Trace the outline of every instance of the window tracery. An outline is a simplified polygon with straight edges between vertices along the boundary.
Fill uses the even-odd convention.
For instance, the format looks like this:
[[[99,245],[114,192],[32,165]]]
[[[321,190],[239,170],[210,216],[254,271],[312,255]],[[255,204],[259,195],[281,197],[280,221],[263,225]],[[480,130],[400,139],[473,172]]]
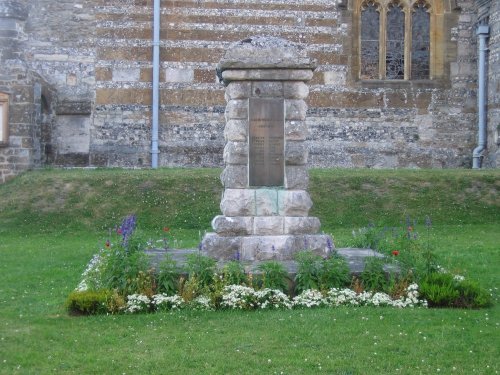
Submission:
[[[430,79],[431,61],[431,20],[430,16],[431,8],[429,3],[425,0],[364,0],[360,6],[360,48],[360,79],[406,80],[411,79]]]

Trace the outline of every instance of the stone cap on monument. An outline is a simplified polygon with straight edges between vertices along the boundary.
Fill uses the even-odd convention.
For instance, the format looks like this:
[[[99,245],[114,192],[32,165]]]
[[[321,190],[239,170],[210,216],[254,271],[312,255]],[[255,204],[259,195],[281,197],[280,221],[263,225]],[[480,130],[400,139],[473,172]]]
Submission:
[[[270,36],[257,35],[242,40],[235,43],[230,46],[217,66],[217,70],[220,76],[226,84],[230,81],[235,80],[239,80],[237,74],[223,74],[229,70],[300,70],[313,72],[317,65],[317,60],[308,56],[306,48],[301,45],[281,38]],[[299,75],[296,80],[310,80],[306,75]],[[278,74],[276,79],[280,79]],[[242,76],[241,80],[245,80]]]

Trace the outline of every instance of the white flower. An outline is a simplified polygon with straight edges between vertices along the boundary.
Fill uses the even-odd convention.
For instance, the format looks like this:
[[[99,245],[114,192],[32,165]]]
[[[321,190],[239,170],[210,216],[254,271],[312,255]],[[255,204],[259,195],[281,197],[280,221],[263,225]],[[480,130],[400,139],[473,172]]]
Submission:
[[[182,308],[185,302],[179,295],[169,296],[165,294],[157,294],[152,297],[152,303],[156,308],[158,310],[176,310]]]
[[[322,306],[327,305],[327,301],[319,291],[315,290],[308,289],[297,296],[293,299],[293,306],[304,307],[318,307]]]
[[[146,311],[149,309],[151,301],[150,300],[147,296],[138,294],[135,294],[127,296],[127,305],[125,309],[125,312],[133,313],[138,312]]]

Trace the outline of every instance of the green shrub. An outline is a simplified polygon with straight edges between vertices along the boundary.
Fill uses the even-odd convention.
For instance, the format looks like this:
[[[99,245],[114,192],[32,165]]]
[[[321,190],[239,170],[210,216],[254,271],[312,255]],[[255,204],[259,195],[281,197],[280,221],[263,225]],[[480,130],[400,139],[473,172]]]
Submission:
[[[88,290],[86,291],[75,291],[71,292],[66,301],[66,307],[71,314],[80,315],[78,314],[89,315],[105,313],[108,311],[108,300],[112,297],[112,292],[109,290],[100,290],[96,291]]]
[[[319,289],[321,272],[322,270],[322,258],[309,250],[299,252],[294,256],[297,263],[297,272],[295,278],[295,288],[297,293],[299,294],[304,291],[310,289]]]
[[[365,290],[376,291],[386,291],[388,282],[384,268],[384,259],[375,256],[367,258],[364,269],[360,276],[360,279]]]
[[[280,262],[276,261],[269,261],[262,263],[258,266],[258,270],[262,273],[261,278],[261,283],[263,288],[277,289],[287,293],[288,289],[288,285],[287,280],[288,274],[284,266]]]
[[[216,270],[216,260],[210,257],[203,255],[199,253],[196,253],[187,255],[186,260],[186,267],[189,278],[195,277],[200,288],[209,287],[213,280],[214,275]]]
[[[488,307],[493,304],[492,297],[490,293],[480,286],[478,282],[470,280],[465,280],[458,283],[458,288],[460,295],[458,302],[457,307],[478,308]]]
[[[420,291],[423,298],[427,299],[430,307],[448,307],[471,308],[477,308],[492,306],[492,296],[475,281],[463,280],[458,279],[451,274],[447,273],[431,273],[422,282],[420,286]]]
[[[427,300],[430,307],[449,307],[454,306],[459,297],[460,293],[456,287],[453,275],[446,273],[431,273],[423,279],[420,285],[420,292],[423,298]]]
[[[170,254],[166,253],[164,258],[159,265],[159,270],[157,276],[157,289],[159,293],[164,293],[168,295],[173,295],[177,292],[178,288],[178,282],[180,275],[177,265]]]
[[[139,276],[142,271],[143,275],[149,274],[149,264],[147,256],[144,252],[140,251],[129,252],[126,248],[118,247],[116,249],[112,249],[106,253],[103,258],[103,263],[101,271],[102,284],[104,288],[111,289],[117,289],[119,293],[126,296],[131,294],[142,293],[141,286],[142,281]]]
[[[228,261],[224,266],[223,271],[224,283],[227,285],[241,285],[247,283],[247,278],[244,267],[240,262],[236,261]]]
[[[333,288],[343,288],[349,286],[351,279],[350,270],[347,262],[344,258],[337,254],[334,254],[324,260],[323,259],[320,277],[320,285],[322,290],[327,290]]]

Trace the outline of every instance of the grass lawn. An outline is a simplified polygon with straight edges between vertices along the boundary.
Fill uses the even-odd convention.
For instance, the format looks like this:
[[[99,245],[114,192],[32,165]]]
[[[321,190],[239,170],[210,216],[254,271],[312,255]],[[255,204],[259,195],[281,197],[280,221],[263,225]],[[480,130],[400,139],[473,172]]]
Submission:
[[[349,246],[351,231],[373,221],[383,225],[400,225],[407,214],[421,222],[426,214],[434,220],[430,239],[443,266],[480,282],[495,294],[495,306],[480,310],[434,309],[350,308],[258,312],[185,312],[111,316],[69,317],[64,308],[64,300],[76,285],[89,259],[104,243],[109,228],[119,223],[122,217],[132,212],[137,214],[141,231],[158,236],[163,226],[169,226],[181,246],[194,246],[218,210],[221,188],[218,179],[219,170],[165,170],[155,171],[97,170],[93,171],[44,171],[30,172],[0,187],[0,374],[7,374],[101,374],[166,374],[318,374],[417,374],[440,373],[465,374],[497,374],[500,370],[500,322],[498,300],[500,249],[500,171],[430,171],[314,170],[311,174],[311,194],[315,203],[314,215],[321,217],[324,231],[334,233],[337,246]]]

